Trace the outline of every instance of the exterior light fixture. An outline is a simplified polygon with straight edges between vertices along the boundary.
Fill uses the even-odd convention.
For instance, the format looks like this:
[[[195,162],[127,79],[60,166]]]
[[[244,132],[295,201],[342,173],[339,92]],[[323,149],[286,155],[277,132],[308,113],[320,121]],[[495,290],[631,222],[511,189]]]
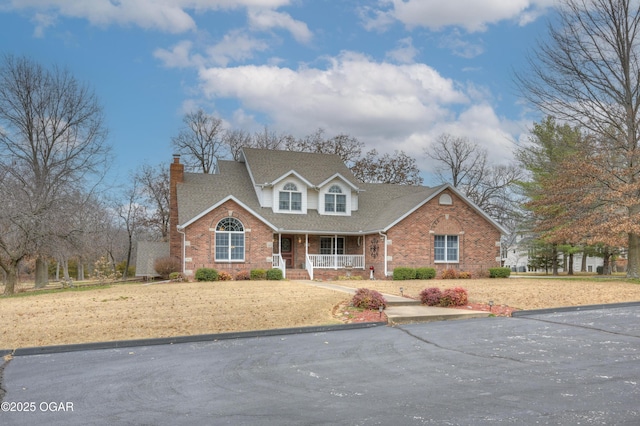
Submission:
[[[494,304],[494,301],[493,300],[489,300],[490,313],[491,311],[492,313],[492,308]]]
[[[379,314],[380,319],[383,311],[383,306],[381,305],[380,304],[378,308]]]
[[[400,292],[402,297],[403,295],[404,288],[402,287],[400,287]]]

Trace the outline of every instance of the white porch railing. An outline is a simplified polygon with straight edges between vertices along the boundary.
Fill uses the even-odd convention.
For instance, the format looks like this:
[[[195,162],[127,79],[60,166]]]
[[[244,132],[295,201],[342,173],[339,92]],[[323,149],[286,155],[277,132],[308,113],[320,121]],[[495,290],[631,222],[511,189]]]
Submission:
[[[272,266],[273,268],[277,268],[281,270],[283,275],[283,278],[286,278],[286,262],[285,262],[280,254],[273,254],[272,257]]]
[[[310,263],[313,268],[328,269],[335,269],[349,267],[356,269],[364,269],[364,255],[334,255],[308,254],[308,263]]]

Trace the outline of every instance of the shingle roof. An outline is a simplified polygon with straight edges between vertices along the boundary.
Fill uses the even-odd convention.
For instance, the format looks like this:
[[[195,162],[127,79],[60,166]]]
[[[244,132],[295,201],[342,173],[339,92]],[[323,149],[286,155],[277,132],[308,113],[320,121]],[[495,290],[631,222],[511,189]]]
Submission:
[[[354,183],[359,189],[358,210],[351,212],[351,216],[321,215],[315,210],[309,209],[306,215],[274,213],[271,207],[261,207],[247,165],[241,162],[229,161],[219,161],[219,174],[202,174],[184,173],[184,183],[178,185],[179,225],[186,225],[231,195],[278,231],[283,232],[327,233],[367,233],[384,231],[407,214],[444,189],[447,185],[433,188],[422,186],[386,184],[367,184],[358,182],[339,157],[333,155],[251,149],[245,149],[245,160],[251,163],[249,168],[253,174],[255,182],[270,182],[293,170],[315,185],[323,182],[337,172]]]
[[[294,169],[316,187],[337,173],[338,173],[356,187],[361,185],[339,156],[334,154],[326,154],[290,151],[283,151],[249,148],[243,148],[244,158],[248,165],[249,170],[255,184],[272,183]]]

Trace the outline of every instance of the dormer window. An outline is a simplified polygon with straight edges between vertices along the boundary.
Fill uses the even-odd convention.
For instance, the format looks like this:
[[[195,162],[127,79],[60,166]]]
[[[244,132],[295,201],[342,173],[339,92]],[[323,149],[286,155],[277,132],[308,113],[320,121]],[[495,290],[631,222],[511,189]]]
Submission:
[[[329,188],[328,193],[325,194],[325,212],[331,212],[346,213],[346,195],[344,195],[341,188],[337,185],[334,185]]]
[[[302,193],[298,191],[297,186],[293,183],[287,183],[279,193],[279,211],[302,211]]]

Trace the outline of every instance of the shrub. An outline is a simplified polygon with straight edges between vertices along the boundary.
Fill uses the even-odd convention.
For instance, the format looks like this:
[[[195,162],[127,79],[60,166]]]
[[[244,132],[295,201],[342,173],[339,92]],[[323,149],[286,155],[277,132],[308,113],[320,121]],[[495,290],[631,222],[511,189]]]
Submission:
[[[422,280],[435,278],[436,274],[436,272],[435,268],[427,267],[416,268],[416,279]]]
[[[373,309],[377,310],[381,305],[384,309],[386,306],[386,301],[381,293],[375,290],[368,289],[364,288],[358,288],[351,301],[351,305],[358,308],[367,309]]]
[[[182,273],[180,272],[171,272],[169,275],[169,280],[176,282],[180,282],[184,281],[184,277]]]
[[[489,268],[489,274],[490,278],[507,278],[509,277],[511,272],[510,268],[507,268],[501,267],[499,268]]]
[[[215,269],[209,268],[200,268],[196,271],[195,275],[195,279],[198,281],[205,281],[209,282],[212,281],[216,281],[218,278],[218,273]]]
[[[393,274],[393,280],[408,280],[415,279],[416,277],[416,271],[414,268],[404,267],[398,267],[394,269]]]
[[[266,271],[262,269],[254,269],[250,271],[250,279],[253,280],[265,280],[266,278]]]
[[[441,279],[457,279],[458,277],[458,272],[455,270],[450,268],[450,269],[443,270],[441,274]]]
[[[228,281],[233,279],[233,277],[230,273],[225,271],[221,271],[220,273],[219,271],[218,278],[217,276],[218,281]]]
[[[464,288],[458,287],[450,289],[445,289],[442,294],[442,297],[440,301],[440,306],[446,307],[451,306],[462,306],[468,304],[468,293]]]
[[[157,273],[164,279],[170,278],[170,274],[176,272],[180,272],[182,267],[180,259],[176,257],[169,256],[156,259],[154,263],[154,268]]]
[[[249,271],[241,271],[237,273],[235,279],[239,281],[242,280],[249,280],[251,279],[251,275]]]
[[[458,274],[458,278],[461,279],[471,279],[471,275],[472,276],[470,272],[462,271]]]
[[[430,306],[435,306],[439,305],[442,297],[442,293],[440,289],[435,287],[427,288],[421,291],[419,296],[420,296],[421,303]]]
[[[266,279],[269,280],[282,280],[283,278],[283,273],[281,269],[277,268],[273,268],[266,271]]]

